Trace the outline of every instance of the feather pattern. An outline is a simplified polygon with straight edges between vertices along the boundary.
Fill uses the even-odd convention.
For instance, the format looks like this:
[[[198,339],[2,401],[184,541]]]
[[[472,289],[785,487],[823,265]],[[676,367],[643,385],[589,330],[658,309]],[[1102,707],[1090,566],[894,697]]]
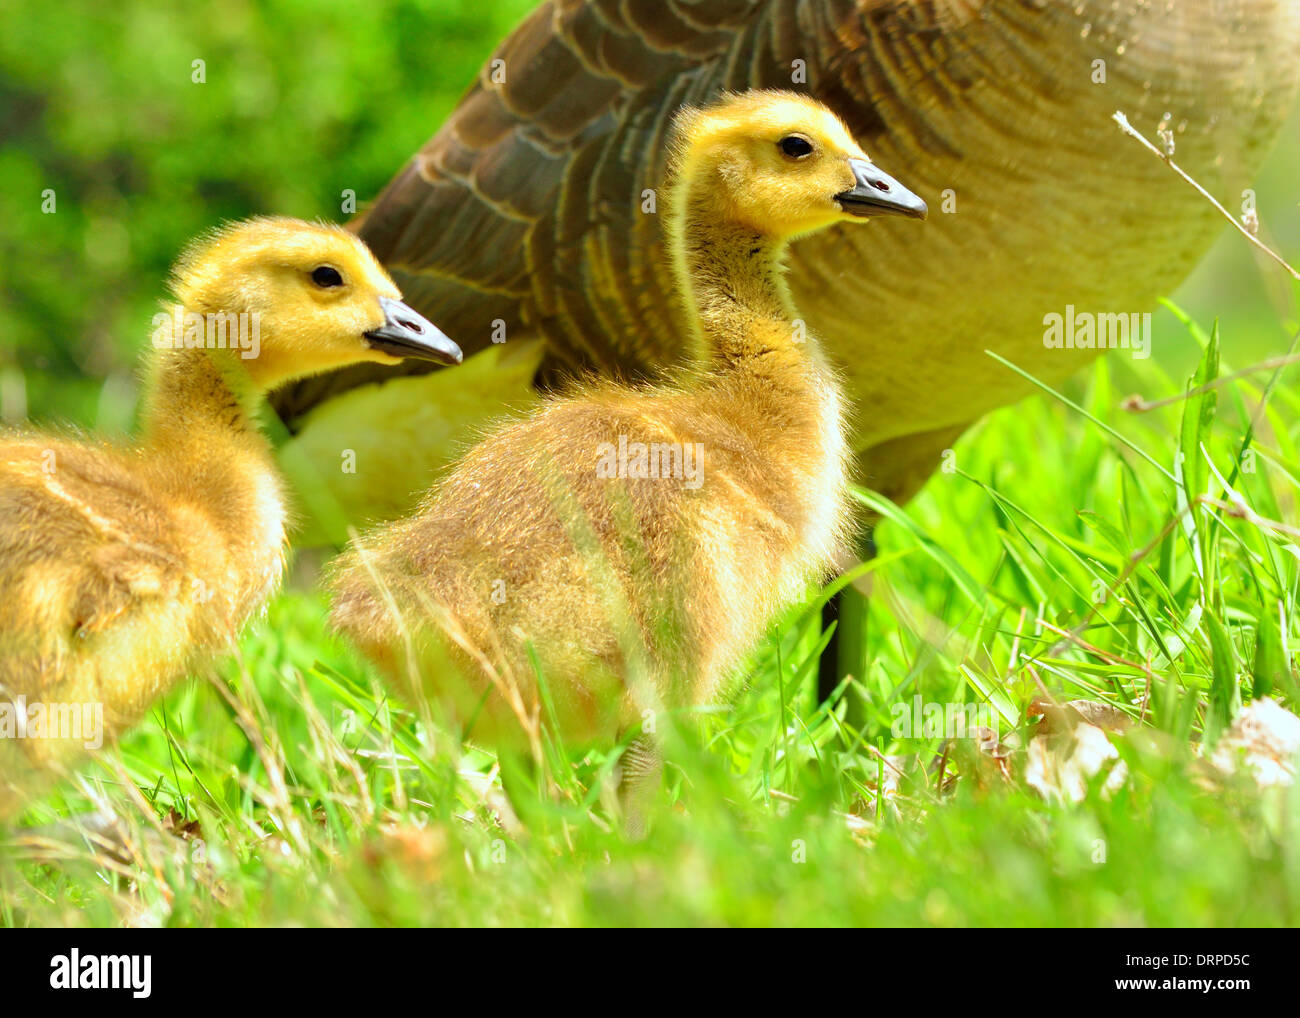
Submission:
[[[1300,5],[1279,0],[1081,0],[1071,4],[1032,0],[554,0],[543,4],[492,54],[506,80],[494,81],[491,61],[456,110],[365,214],[358,228],[412,300],[471,352],[490,344],[494,321],[546,343],[543,384],[585,367],[625,379],[651,375],[682,356],[669,337],[682,335],[683,312],[664,259],[660,217],[642,212],[645,196],[662,185],[668,123],[681,104],[703,104],[723,91],[769,86],[805,90],[840,114],[873,159],[902,168],[938,213],[925,232],[881,222],[868,238],[843,227],[796,242],[789,257],[794,297],[841,371],[857,414],[854,441],[864,479],[893,498],[908,498],[936,465],[940,451],[981,414],[1025,395],[1028,385],[983,355],[990,347],[1047,381],[1064,379],[1090,354],[1043,347],[1043,316],[1071,304],[1100,312],[1146,310],[1185,276],[1222,228],[1211,210],[1118,136],[1109,116],[1118,107],[1147,130],[1170,112],[1181,162],[1215,193],[1234,194],[1246,187],[1285,117],[1300,78]],[[335,393],[387,376],[368,367],[303,383],[281,395],[277,406],[291,423]],[[846,278],[846,264],[871,267]]]

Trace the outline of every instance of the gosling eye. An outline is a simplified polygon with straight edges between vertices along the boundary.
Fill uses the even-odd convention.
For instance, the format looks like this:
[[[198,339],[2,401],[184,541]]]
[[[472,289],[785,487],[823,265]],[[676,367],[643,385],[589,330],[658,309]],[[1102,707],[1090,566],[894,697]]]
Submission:
[[[312,281],[321,288],[331,288],[344,286],[344,282],[340,272],[331,266],[318,266],[311,274]]]
[[[778,147],[785,156],[792,159],[803,159],[813,154],[814,147],[811,141],[805,136],[794,134],[781,139],[778,143]]]

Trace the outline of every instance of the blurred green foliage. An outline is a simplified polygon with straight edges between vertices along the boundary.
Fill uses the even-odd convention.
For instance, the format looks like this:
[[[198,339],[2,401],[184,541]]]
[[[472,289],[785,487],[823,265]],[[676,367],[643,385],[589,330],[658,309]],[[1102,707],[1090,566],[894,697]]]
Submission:
[[[183,4],[8,1],[0,20],[0,410],[11,424],[28,414],[40,421],[67,419],[114,431],[129,425],[134,405],[134,366],[150,315],[164,292],[166,271],[185,240],[224,219],[271,213],[342,220],[342,192],[350,187],[360,203],[374,196],[452,109],[495,46],[535,5],[535,0],[281,0]],[[42,213],[42,193],[54,190],[57,213]],[[204,83],[193,82],[195,60],[204,60]]]

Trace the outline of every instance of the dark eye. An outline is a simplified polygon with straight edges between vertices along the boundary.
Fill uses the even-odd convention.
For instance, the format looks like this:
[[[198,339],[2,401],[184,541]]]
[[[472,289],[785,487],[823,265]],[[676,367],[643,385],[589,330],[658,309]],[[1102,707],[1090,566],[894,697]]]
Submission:
[[[778,141],[778,146],[784,155],[793,159],[802,159],[812,154],[814,150],[812,143],[805,137],[798,135],[790,135]]]
[[[335,269],[329,266],[320,266],[311,273],[311,278],[316,285],[323,288],[339,287],[343,285],[342,275]]]

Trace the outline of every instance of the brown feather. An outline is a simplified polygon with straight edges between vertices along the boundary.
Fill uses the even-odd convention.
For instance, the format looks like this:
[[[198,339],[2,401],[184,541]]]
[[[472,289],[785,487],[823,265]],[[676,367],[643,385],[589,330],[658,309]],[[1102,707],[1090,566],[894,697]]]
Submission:
[[[360,228],[404,288],[473,350],[487,345],[493,319],[547,341],[549,379],[583,367],[636,378],[678,361],[682,318],[664,262],[659,219],[638,213],[642,192],[662,183],[665,127],[680,104],[706,102],[723,89],[790,84],[790,60],[807,61],[808,91],[842,116],[866,150],[886,165],[907,165],[932,205],[950,188],[958,207],[921,232],[883,223],[870,239],[839,229],[800,241],[791,249],[791,284],[799,305],[846,376],[848,395],[861,412],[854,439],[866,481],[898,499],[907,498],[934,467],[943,442],[987,411],[1025,395],[1028,385],[983,355],[988,346],[1048,381],[1060,381],[1088,360],[1085,352],[1044,350],[1042,318],[1069,303],[1099,311],[1141,311],[1177,286],[1222,228],[1212,210],[1117,135],[1109,114],[1120,107],[1148,131],[1167,110],[1187,126],[1178,136],[1178,159],[1215,193],[1235,194],[1248,184],[1285,116],[1300,80],[1300,8],[1280,0],[1181,0],[1176,4],[1082,0],[1075,4],[1006,0],[602,0],[545,3],[500,48],[510,79],[503,89],[482,78],[423,151],[420,173],[403,172],[380,197]],[[310,407],[382,371],[323,378],[280,395],[277,406],[292,424]],[[486,198],[474,186],[476,161],[490,162],[492,182],[521,181],[502,164],[508,158],[528,164],[519,196]],[[543,157],[528,143],[498,149],[507,134],[553,145]],[[870,263],[871,271],[840,281],[846,258]],[[1090,81],[1092,60],[1106,60],[1107,84]],[[502,232],[506,206],[528,213]]]

